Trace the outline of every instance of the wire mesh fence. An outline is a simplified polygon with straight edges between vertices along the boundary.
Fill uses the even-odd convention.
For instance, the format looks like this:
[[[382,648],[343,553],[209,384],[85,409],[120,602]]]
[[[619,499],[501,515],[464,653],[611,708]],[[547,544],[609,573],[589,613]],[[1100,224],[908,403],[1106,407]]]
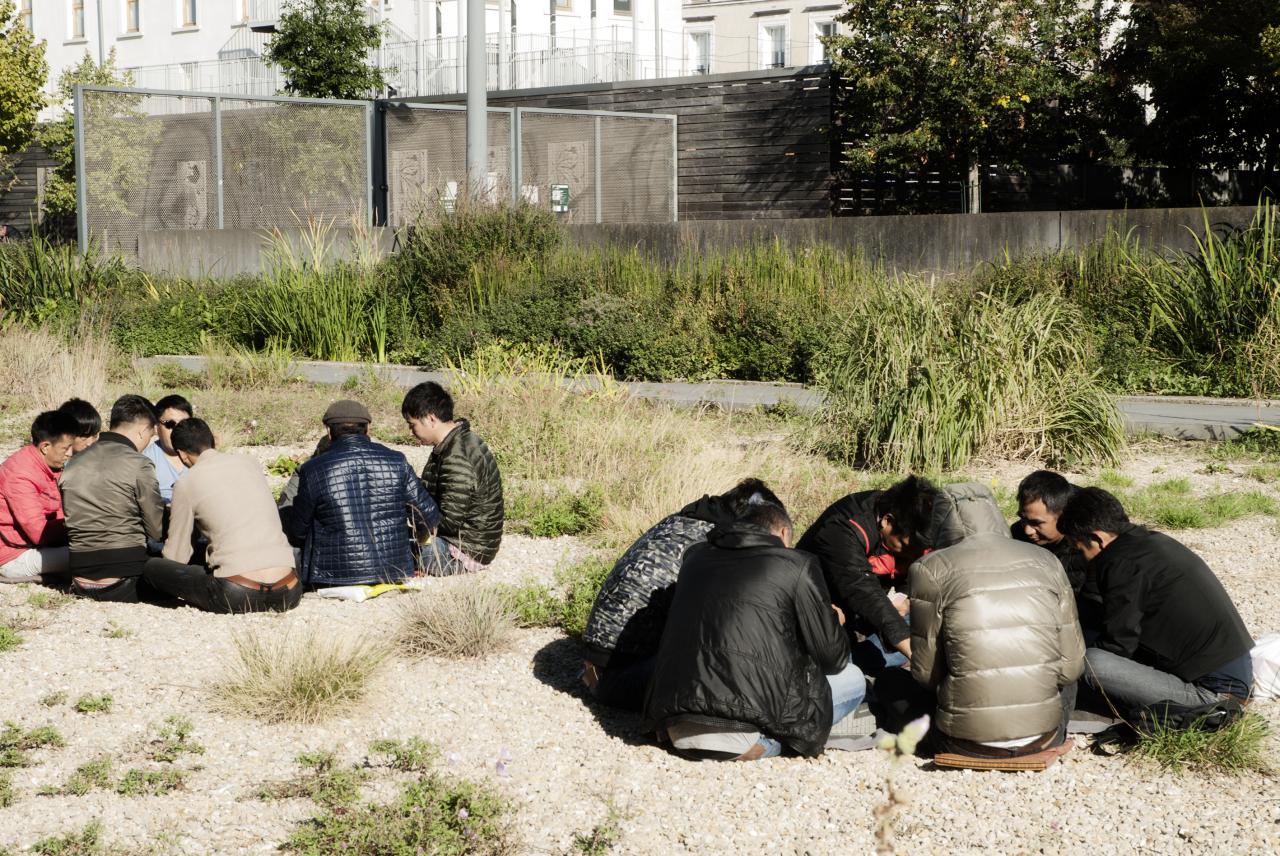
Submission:
[[[467,189],[465,108],[454,106],[387,102],[385,110],[375,110],[375,102],[243,96],[85,86],[76,92],[80,240],[129,259],[137,259],[141,234],[163,230],[292,228],[317,221],[372,223],[376,189],[387,188],[386,225],[402,228],[424,212],[450,212]],[[565,223],[662,222],[676,219],[676,118],[671,115],[495,107],[488,112],[488,171],[482,189],[490,201],[523,201],[547,208]],[[374,159],[373,139],[385,139],[384,158]]]

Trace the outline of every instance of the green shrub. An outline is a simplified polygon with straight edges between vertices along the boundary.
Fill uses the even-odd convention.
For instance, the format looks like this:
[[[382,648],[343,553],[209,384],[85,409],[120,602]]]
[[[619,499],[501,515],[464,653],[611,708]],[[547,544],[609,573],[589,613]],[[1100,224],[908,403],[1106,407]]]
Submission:
[[[357,807],[338,806],[302,824],[282,847],[284,851],[314,856],[345,852],[380,855],[427,853],[449,856],[472,854],[479,856],[502,856],[516,850],[508,819],[510,810],[504,800],[486,789],[468,782],[448,779],[428,772],[404,787],[396,799],[386,804],[372,803]]]
[[[203,746],[190,738],[194,727],[189,718],[179,715],[172,715],[167,717],[155,736],[148,742],[148,754],[152,760],[164,763],[172,763],[184,754],[203,754],[205,750]]]
[[[138,278],[116,258],[103,258],[94,252],[82,257],[76,245],[55,243],[40,235],[35,235],[30,240],[5,243],[0,249],[0,312],[7,321],[33,326],[47,325],[73,327],[83,313],[96,311],[106,303],[105,297],[135,292]]]
[[[598,488],[591,487],[580,494],[562,490],[550,494],[520,493],[514,495],[510,503],[507,515],[517,530],[536,537],[552,537],[588,534],[599,529],[603,521],[602,497]]]
[[[549,587],[539,584],[528,584],[519,586],[503,586],[500,590],[508,603],[518,625],[522,627],[544,627],[557,625],[562,611],[563,602]]]
[[[107,694],[96,695],[90,694],[85,694],[78,698],[74,705],[76,711],[83,714],[110,712],[113,706],[113,699],[111,695]]]
[[[51,836],[38,841],[31,847],[31,852],[40,856],[101,856],[105,851],[101,840],[102,828],[100,821],[93,821],[80,830],[61,836]]]
[[[112,786],[111,779],[113,768],[113,763],[109,757],[101,757],[85,763],[77,767],[62,789],[61,793],[77,796],[82,796],[96,789],[108,789]]]
[[[557,626],[569,636],[580,637],[584,630],[595,600],[605,579],[612,569],[614,563],[598,558],[591,558],[556,572],[556,589],[538,584],[502,587],[501,592],[517,618],[517,622],[524,627]]]
[[[17,800],[17,794],[12,783],[12,774],[7,770],[0,770],[0,808],[8,808]]]

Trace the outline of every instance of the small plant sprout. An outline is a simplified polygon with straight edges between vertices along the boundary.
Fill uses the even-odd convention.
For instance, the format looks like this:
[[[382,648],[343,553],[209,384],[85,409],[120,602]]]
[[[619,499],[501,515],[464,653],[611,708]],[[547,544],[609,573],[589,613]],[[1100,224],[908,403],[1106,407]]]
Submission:
[[[930,719],[927,714],[906,725],[899,734],[883,736],[877,744],[877,748],[892,753],[893,757],[886,780],[887,801],[875,809],[877,846],[875,852],[880,856],[891,856],[897,852],[893,839],[895,818],[901,807],[909,802],[907,793],[897,785],[896,774],[907,758],[912,757],[921,741],[929,731]]]
[[[76,711],[83,714],[100,713],[110,712],[113,705],[113,697],[108,694],[97,695],[85,694],[76,700],[74,707]]]

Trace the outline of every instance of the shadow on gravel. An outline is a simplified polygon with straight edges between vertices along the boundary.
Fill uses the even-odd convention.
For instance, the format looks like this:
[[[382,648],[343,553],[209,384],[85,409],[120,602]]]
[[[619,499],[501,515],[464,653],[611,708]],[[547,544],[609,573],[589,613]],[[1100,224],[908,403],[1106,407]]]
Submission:
[[[592,714],[606,734],[632,745],[650,745],[654,743],[653,736],[642,731],[640,715],[599,704],[592,697],[580,679],[583,660],[582,646],[571,638],[559,638],[546,645],[533,655],[533,675],[540,681],[551,688],[579,699]]]

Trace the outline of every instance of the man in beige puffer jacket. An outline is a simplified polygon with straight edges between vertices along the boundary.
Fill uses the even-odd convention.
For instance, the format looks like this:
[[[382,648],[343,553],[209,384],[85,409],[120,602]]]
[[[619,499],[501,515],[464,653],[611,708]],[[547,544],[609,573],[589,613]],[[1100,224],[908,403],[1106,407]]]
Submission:
[[[970,532],[958,544],[926,555],[910,568],[912,657],[912,674],[918,683],[937,694],[934,742],[936,750],[980,757],[1018,757],[1060,745],[1084,663],[1084,645],[1078,622],[1073,591],[1059,560],[1046,549],[1012,540],[1004,520],[992,514],[965,523]]]

